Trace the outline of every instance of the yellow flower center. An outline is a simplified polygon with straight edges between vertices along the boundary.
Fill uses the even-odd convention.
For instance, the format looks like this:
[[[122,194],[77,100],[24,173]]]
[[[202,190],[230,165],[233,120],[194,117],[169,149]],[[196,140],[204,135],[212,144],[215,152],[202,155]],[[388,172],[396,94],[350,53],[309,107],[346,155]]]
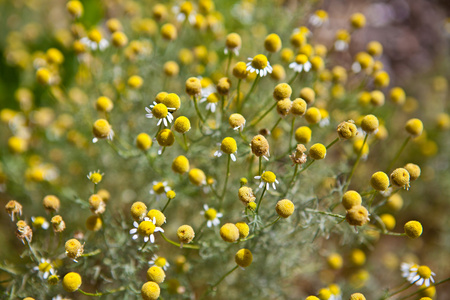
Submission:
[[[44,273],[48,272],[52,269],[52,265],[51,264],[47,262],[42,262],[44,263],[40,263],[38,267],[40,272]]]
[[[307,61],[308,63],[308,58],[307,56],[303,54],[300,54],[296,56],[296,60],[295,58],[297,64],[301,64],[302,65],[306,63]]]
[[[269,183],[274,183],[276,179],[276,175],[272,172],[271,171],[267,171],[263,173],[261,178],[262,178],[263,181]]]
[[[43,217],[39,216],[35,218],[34,222],[33,222],[35,226],[40,227],[45,223],[45,218]]]
[[[210,208],[205,212],[205,216],[207,220],[214,220],[216,218],[217,212],[215,209],[211,208]]]
[[[328,17],[328,13],[326,11],[322,10],[318,10],[317,12],[316,10],[316,16],[323,20],[327,19]]]
[[[219,98],[217,94],[215,93],[210,94],[207,98],[207,102],[210,103],[217,103],[219,100]]]
[[[422,278],[427,279],[431,277],[431,271],[429,267],[425,266],[420,266],[417,271],[418,275]]]
[[[164,104],[160,103],[156,105],[155,105],[152,110],[152,113],[156,118],[160,119],[165,118],[168,114],[168,110],[166,106]]]
[[[140,223],[138,227],[138,232],[140,235],[147,236],[154,233],[155,228],[156,228],[154,224],[150,221],[144,221]]]
[[[102,175],[100,173],[94,172],[96,173],[91,174],[89,179],[95,184],[98,184],[102,179]]]
[[[262,54],[257,54],[253,59],[251,63],[252,67],[256,69],[262,69],[266,68],[268,64],[268,60],[266,56]]]
[[[159,182],[153,186],[153,189],[155,193],[160,194],[164,193],[165,192],[164,188],[165,188],[164,184],[161,182]]]
[[[158,257],[155,261],[155,265],[162,268],[163,267],[165,266],[167,261],[166,260],[164,257]]]

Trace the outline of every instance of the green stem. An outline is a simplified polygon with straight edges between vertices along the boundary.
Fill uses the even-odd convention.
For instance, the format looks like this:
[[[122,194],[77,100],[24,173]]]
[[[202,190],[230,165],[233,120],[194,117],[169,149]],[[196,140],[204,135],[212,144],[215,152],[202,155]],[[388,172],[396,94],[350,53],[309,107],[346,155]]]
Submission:
[[[246,101],[249,97],[253,91],[256,85],[259,80],[260,77],[259,74],[258,74],[255,79],[250,89],[250,90],[245,97],[242,102],[241,107],[241,111],[243,107],[243,106],[246,102]]]
[[[177,243],[169,239],[161,232],[160,233],[164,240],[171,244],[181,248],[196,249],[200,249],[200,246],[196,245],[183,244],[183,246],[182,247],[180,243]]]
[[[387,172],[389,172],[395,163],[396,161],[400,156],[402,152],[403,151],[410,140],[411,138],[411,136],[408,136],[403,143],[401,147],[389,165]]]
[[[262,174],[262,156],[260,156],[259,159],[259,167],[258,171],[259,169],[258,173],[258,176],[261,176]]]
[[[205,123],[205,121],[198,107],[197,100],[195,96],[193,96],[193,98],[195,109],[197,113],[197,114],[200,119],[202,123]]]
[[[228,155],[227,168],[226,177],[223,189],[222,194],[220,198],[219,209],[219,211],[221,211],[223,203],[223,201],[225,197],[226,190],[228,182],[228,180],[230,173],[230,169],[231,155]]]
[[[389,294],[387,298],[393,297],[392,296],[400,293],[413,286],[414,284],[412,283],[410,284],[404,288],[400,289],[400,290],[393,293]]]
[[[102,293],[103,292],[92,293],[84,292],[84,291],[80,289],[76,290],[78,291],[84,295],[89,296],[95,297],[99,297],[101,296],[110,294],[122,291],[123,291],[127,288],[124,286],[121,287],[113,290],[111,290],[107,291]]]
[[[228,59],[226,71],[226,75],[228,78],[230,64],[231,64],[232,57],[232,53],[234,52],[230,51],[228,57]]]
[[[326,149],[328,149],[333,146],[333,145],[339,141],[339,137],[336,138],[336,139],[332,141],[329,145],[326,146]]]
[[[295,72],[294,76],[289,80],[288,84],[290,85],[294,82],[297,77],[299,73],[297,72]]]
[[[170,198],[169,197],[165,205],[161,211],[163,213],[168,206],[172,199]]]
[[[292,177],[290,182],[289,182],[287,190],[285,194],[285,198],[289,192],[290,189],[293,184],[297,174],[298,170],[298,168],[299,164],[296,164],[295,167],[294,173]]]
[[[147,240],[148,241],[143,244],[143,245],[139,250],[139,251],[143,251],[149,242],[150,240],[151,239]]]
[[[94,251],[82,254],[81,256],[84,257],[94,256],[101,253],[101,250],[99,249],[95,250]]]
[[[239,79],[238,81],[237,90],[236,106],[238,113],[240,113],[242,108],[242,106],[241,108],[242,103],[240,103],[240,97],[241,99],[240,91],[241,81],[243,80]]]
[[[30,251],[32,255],[32,259],[36,262],[35,263],[39,264],[40,262],[40,261],[34,250],[31,245],[29,241],[25,238],[24,240],[26,241],[27,246],[28,246]]]
[[[262,199],[266,191],[267,184],[264,184],[264,187],[262,193],[258,202],[257,209],[256,207],[255,214],[258,214],[259,209],[262,201]]]
[[[295,123],[295,116],[292,117],[291,128],[289,138],[289,152],[292,148],[292,143],[294,131]]]
[[[377,194],[378,191],[374,192],[376,193],[373,193],[371,198],[369,202],[369,207],[368,205],[369,209],[368,209],[370,213],[372,205],[374,199]]]
[[[275,220],[262,228],[263,229],[267,228],[273,225],[278,222],[281,218],[279,215]]]
[[[248,144],[248,140],[246,138],[243,134],[241,129],[239,127],[239,134],[243,141],[247,144]]]
[[[333,217],[341,219],[346,219],[344,218],[346,217],[341,215],[328,212],[315,210],[313,209],[306,208],[305,210],[308,212],[313,213],[320,214]]]
[[[255,126],[270,113],[272,109],[276,107],[277,103],[276,101],[268,110],[255,121],[252,121],[250,126],[253,127]]]
[[[235,270],[238,268],[238,265],[237,265],[229,271],[220,278],[215,284],[211,286],[211,289],[213,289],[219,285],[223,280]]]
[[[187,152],[189,148],[187,140],[186,134],[183,133],[183,137],[185,146],[185,151]]]
[[[275,124],[270,131],[271,135],[272,133],[276,128],[282,119],[281,116]]]
[[[357,158],[351,170],[350,174],[344,187],[343,192],[345,192],[350,184],[352,177],[354,173],[362,155],[363,150],[368,138],[368,133],[366,133],[364,139],[363,143],[358,153]]]
[[[426,288],[422,288],[398,300],[403,300],[411,297],[412,296],[416,295],[416,294],[420,293],[430,287],[424,287]],[[446,282],[450,281],[450,277],[448,278],[447,278],[443,280],[438,282],[433,285],[431,285],[435,287]]]

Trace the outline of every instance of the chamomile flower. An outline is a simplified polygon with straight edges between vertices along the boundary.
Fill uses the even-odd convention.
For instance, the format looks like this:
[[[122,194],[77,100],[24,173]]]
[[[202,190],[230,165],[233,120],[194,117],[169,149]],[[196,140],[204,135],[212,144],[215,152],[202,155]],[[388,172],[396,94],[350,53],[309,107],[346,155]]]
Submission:
[[[235,154],[237,151],[237,144],[234,138],[229,137],[225,137],[220,145],[219,143],[220,149],[215,152],[214,155],[214,156],[218,157],[222,156],[223,153],[230,155],[231,159],[236,162],[236,158]]]
[[[35,227],[44,229],[44,230],[48,229],[50,224],[49,223],[45,218],[41,216],[37,216],[37,217],[32,216],[31,218],[33,226]]]
[[[130,230],[130,234],[133,234],[132,239],[135,240],[139,237],[139,235],[143,236],[144,240],[145,244],[146,243],[150,240],[151,243],[154,243],[155,239],[154,234],[156,232],[164,232],[164,230],[160,227],[156,227],[155,222],[156,224],[156,220],[155,216],[151,221],[149,217],[145,217],[143,221],[139,223],[138,224],[135,220],[133,223],[134,228]]]
[[[251,73],[256,72],[260,77],[264,77],[268,74],[272,73],[273,69],[268,60],[266,56],[262,54],[259,54],[252,58],[248,58],[249,62],[247,64],[247,70]]]
[[[294,70],[294,71],[299,73],[303,71],[305,72],[309,72],[310,71],[312,66],[310,62],[309,61],[307,56],[303,54],[298,54],[295,59],[295,61],[290,64],[289,67],[289,68]]]
[[[160,196],[164,194],[164,195],[169,191],[172,189],[168,186],[168,182],[166,181],[161,182],[155,181],[153,181],[152,184],[153,185],[151,190],[148,192],[152,195],[156,195],[156,199],[159,200]]]
[[[165,272],[170,265],[166,258],[159,256],[155,254],[156,255],[153,255],[152,259],[148,262],[150,265],[154,265],[164,269]]]
[[[204,207],[204,211],[201,211],[200,214],[205,216],[205,217],[207,221],[207,227],[218,226],[220,223],[219,217],[220,219],[223,215],[222,213],[218,212],[213,208],[209,208],[207,204],[204,204],[203,209]]]
[[[336,34],[336,39],[334,45],[335,50],[338,51],[343,51],[347,49],[349,45],[351,37],[348,31],[343,29],[340,29]]]
[[[103,51],[109,46],[109,42],[105,39],[103,39],[101,33],[96,29],[94,29],[89,32],[87,37],[80,38],[80,42],[84,45],[95,51],[95,50],[100,49],[98,50]]]
[[[404,262],[402,263],[401,264],[400,269],[402,273],[402,277],[404,278],[408,278],[412,272],[411,269],[413,268],[417,268],[418,266],[419,265],[412,263],[408,263]]]
[[[199,103],[207,102],[206,106],[206,110],[211,111],[213,114],[216,110],[216,108],[219,101],[219,96],[217,93],[213,92],[203,94],[203,90],[202,89],[202,93],[203,97],[200,99]]]
[[[95,184],[97,184],[101,181],[104,174],[105,173],[100,173],[100,170],[96,170],[98,171],[91,171],[87,176],[88,179]]]
[[[271,183],[273,188],[274,189],[276,190],[276,184],[279,184],[279,182],[276,178],[276,176],[273,172],[269,171],[264,171],[261,176],[255,176],[254,178],[261,181],[259,188],[261,188],[265,185],[267,190],[271,189],[270,188]]]
[[[323,25],[328,23],[328,14],[326,11],[322,10],[317,10],[314,14],[310,16],[309,21],[311,24],[312,25],[316,27],[319,27]]]
[[[149,106],[151,108],[145,107],[145,109],[147,112],[146,116],[147,118],[151,118],[155,117],[155,118],[159,119],[157,126],[158,126],[163,122],[165,127],[167,127],[169,122],[170,124],[173,120],[173,116],[171,112],[169,111],[173,111],[177,109],[175,108],[169,108],[165,105],[166,104],[153,102],[153,104]]]
[[[41,258],[39,265],[33,268],[33,270],[38,271],[40,271],[39,272],[43,279],[46,279],[51,275],[55,274],[55,271],[52,265],[50,260],[48,259]]]
[[[179,5],[175,6],[172,7],[172,11],[176,16],[178,22],[182,22],[186,20],[187,17],[187,19],[191,25],[196,23],[196,16],[193,5],[190,1],[185,1]]]
[[[431,270],[428,266],[423,265],[419,266],[415,265],[416,266],[411,267],[409,276],[406,278],[411,284],[415,284],[419,286],[420,286],[424,285],[428,287],[433,283],[435,282],[433,276],[437,275],[433,272]]]

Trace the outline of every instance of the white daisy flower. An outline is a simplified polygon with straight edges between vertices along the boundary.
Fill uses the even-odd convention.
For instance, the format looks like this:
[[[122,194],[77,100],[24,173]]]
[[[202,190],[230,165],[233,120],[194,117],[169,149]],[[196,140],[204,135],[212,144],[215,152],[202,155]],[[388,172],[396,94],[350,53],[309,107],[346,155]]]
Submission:
[[[224,154],[229,154],[232,160],[232,161],[236,161],[236,157],[235,155],[237,152],[237,145],[235,139],[230,137],[227,137],[223,139],[222,143],[218,143],[219,149],[214,154],[215,157],[220,157]]]
[[[165,127],[167,127],[169,122],[170,124],[173,120],[173,116],[171,112],[169,111],[173,111],[177,109],[175,108],[169,108],[165,105],[166,104],[153,102],[153,104],[149,106],[151,108],[145,107],[145,109],[147,112],[146,116],[147,118],[151,118],[155,117],[155,118],[159,119],[157,126],[158,126],[163,122]]]
[[[276,189],[276,184],[279,184],[279,182],[276,178],[276,176],[273,172],[269,171],[264,171],[261,176],[255,176],[254,178],[261,181],[259,188],[261,188],[265,186],[268,191],[270,188],[271,183],[273,188],[275,191]]]
[[[159,256],[155,254],[156,255],[153,255],[152,259],[148,262],[150,265],[154,265],[162,268],[166,271],[167,269],[170,265],[166,258]]]
[[[209,208],[207,204],[204,204],[203,208],[205,209],[199,213],[202,215],[204,215],[207,221],[207,227],[218,226],[220,223],[219,217],[220,219],[223,215],[223,214],[218,212],[213,208]]]
[[[411,284],[415,284],[419,286],[426,285],[424,286],[428,287],[433,283],[435,282],[433,276],[437,275],[433,272],[431,270],[428,266],[423,265],[419,266],[415,265],[409,269],[410,273],[408,277],[406,278]]]
[[[80,42],[92,50],[94,50],[94,51],[98,49],[101,51],[103,51],[107,48],[109,47],[109,42],[105,39],[101,39],[98,43],[89,39],[88,37],[84,37],[80,39]]]
[[[39,271],[40,275],[42,275],[43,279],[46,279],[51,275],[55,274],[55,271],[52,265],[50,260],[48,259],[41,258],[39,265],[33,268],[33,270]]]
[[[322,10],[317,10],[314,14],[310,16],[309,21],[311,24],[312,25],[316,27],[319,27],[323,25],[328,23],[328,14],[326,11]]]
[[[33,226],[44,229],[44,230],[48,229],[50,224],[49,223],[44,217],[40,216],[36,217],[32,216],[31,218],[33,225]]]
[[[139,236],[140,235],[144,237],[144,241],[146,244],[149,240],[153,244],[155,240],[154,233],[157,232],[164,232],[164,231],[161,227],[157,227],[155,226],[156,220],[155,216],[151,221],[149,217],[145,217],[144,220],[139,223],[138,224],[135,220],[133,223],[134,228],[130,230],[130,234],[132,234],[132,240],[136,240]]]
[[[266,56],[262,54],[259,54],[252,58],[248,58],[249,62],[247,64],[247,70],[251,73],[256,72],[260,77],[264,77],[268,74],[272,73],[273,69],[268,60]]]
[[[202,88],[202,97],[199,102],[200,103],[207,102],[206,106],[206,110],[211,111],[211,113],[214,113],[216,110],[217,105],[220,100],[219,95],[213,91],[203,90]]]
[[[299,73],[303,71],[305,72],[309,72],[310,71],[312,66],[310,62],[309,61],[307,56],[303,54],[300,54],[296,56],[295,61],[289,64],[289,68],[293,69],[294,71]]]

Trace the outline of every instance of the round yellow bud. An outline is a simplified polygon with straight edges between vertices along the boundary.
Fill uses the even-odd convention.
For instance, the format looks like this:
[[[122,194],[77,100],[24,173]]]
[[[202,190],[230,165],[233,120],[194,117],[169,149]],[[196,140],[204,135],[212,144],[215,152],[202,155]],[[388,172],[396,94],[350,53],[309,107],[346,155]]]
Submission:
[[[273,70],[271,74],[270,73],[271,78],[275,80],[276,81],[280,81],[285,79],[286,78],[286,74],[285,70],[283,66],[279,64],[275,64],[272,66]]]
[[[177,230],[177,236],[180,242],[183,243],[189,243],[194,239],[195,235],[195,233],[192,227],[188,225],[181,225]]]
[[[50,72],[47,68],[42,68],[44,67],[40,68],[36,71],[36,78],[39,83],[43,85],[47,85],[51,83],[52,76]]]
[[[251,143],[251,146],[252,152],[255,156],[259,157],[263,156],[268,155],[269,151],[269,144],[266,138],[262,135],[257,135],[252,139]]]
[[[141,133],[137,136],[136,141],[136,147],[141,150],[143,151],[147,151],[152,145],[152,140],[150,136],[148,134],[144,133]]]
[[[403,167],[406,169],[410,175],[410,181],[414,181],[420,177],[421,171],[420,167],[418,165],[410,163],[409,163]]]
[[[76,0],[72,0],[72,1],[67,2],[66,7],[67,10],[73,17],[78,18],[82,16],[83,12],[83,6],[81,2]]]
[[[366,19],[365,16],[361,13],[355,13],[351,16],[350,20],[351,26],[356,29],[359,29],[364,27],[366,23]]]
[[[151,281],[148,281],[142,286],[141,291],[141,295],[144,300],[156,300],[159,298],[160,294],[160,289],[159,285],[155,282]]]
[[[290,111],[292,106],[292,101],[288,98],[287,98],[277,101],[277,107],[276,107],[278,114],[282,117],[284,117],[288,115]]]
[[[238,191],[238,196],[240,200],[243,204],[247,205],[251,202],[254,202],[256,198],[251,188],[246,186],[242,186]]]
[[[171,41],[175,40],[177,37],[177,30],[175,26],[173,24],[167,23],[161,27],[161,34],[163,38],[163,39]]]
[[[248,225],[244,222],[239,222],[235,224],[239,231],[239,238],[241,239],[246,238],[249,234],[249,230],[250,230]]]
[[[300,98],[296,98],[292,103],[291,109],[290,112],[295,116],[300,116],[304,115],[307,109],[307,104],[305,100]]]
[[[380,56],[383,52],[383,46],[377,41],[372,41],[367,44],[367,51],[370,55],[375,56]]]
[[[116,47],[121,48],[125,46],[128,42],[128,38],[127,37],[124,33],[120,31],[117,31],[113,33],[111,38],[112,44]]]
[[[398,87],[395,87],[390,90],[390,99],[396,104],[403,105],[406,99],[406,95],[405,92],[402,88]]]
[[[323,144],[317,143],[313,145],[312,145],[309,151],[309,155],[312,159],[316,160],[320,160],[325,158],[327,149],[326,148]]]
[[[353,249],[350,254],[350,260],[354,266],[363,266],[366,260],[366,256],[364,252],[362,250],[358,249]]]
[[[82,244],[76,239],[69,239],[65,244],[65,249],[67,257],[68,257],[75,260],[76,259],[83,254],[84,250],[84,248]]]
[[[245,249],[240,249],[236,254],[235,256],[235,260],[236,264],[243,268],[245,268],[249,266],[252,262],[253,260],[253,256],[250,250],[243,248]]]
[[[375,173],[374,173],[371,178],[370,183],[373,188],[378,191],[385,191],[389,186],[389,178],[386,173],[382,172],[383,171],[379,171]]]
[[[189,179],[192,184],[199,186],[206,184],[206,177],[203,171],[199,169],[195,168],[189,171]]]
[[[336,270],[342,268],[343,264],[343,259],[341,255],[337,253],[331,253],[327,258],[327,263],[330,268]]]
[[[374,133],[378,129],[379,123],[379,122],[376,116],[369,114],[364,117],[361,122],[361,128],[367,133]]]
[[[319,109],[315,107],[310,107],[312,108],[308,108],[305,114],[305,118],[308,123],[311,124],[316,124],[320,122],[322,117]]]
[[[364,295],[360,293],[353,293],[350,297],[350,299],[348,300],[366,300],[366,299]]]
[[[223,240],[227,242],[232,243],[236,242],[239,238],[239,230],[234,223],[227,223],[223,225],[220,230],[220,234]]]
[[[396,222],[395,217],[390,214],[383,214],[379,216],[384,225],[387,230],[392,230],[395,228]]]
[[[147,214],[147,218],[148,216],[152,221],[154,217],[155,219],[155,225],[156,227],[160,227],[166,222],[166,218],[164,214],[160,211],[155,209],[151,209]]]
[[[370,99],[371,104],[378,107],[383,105],[385,102],[385,98],[384,93],[378,90],[375,90],[370,93],[371,98]]]
[[[403,200],[401,196],[397,193],[395,194],[394,194],[387,199],[386,205],[390,210],[397,211],[401,209],[403,205]]]
[[[135,221],[139,221],[143,219],[145,216],[147,212],[147,206],[142,202],[138,202],[135,202],[132,204],[130,212],[131,212],[131,215]]]
[[[113,109],[114,105],[110,98],[103,96],[102,96],[98,98],[96,102],[96,108],[98,111],[105,112],[109,112]]]
[[[408,171],[406,169],[402,168],[397,168],[391,173],[390,178],[391,182],[394,186],[406,188],[409,188],[410,179],[410,175]]]
[[[181,156],[176,157],[173,161],[172,166],[172,170],[176,173],[183,174],[189,171],[189,161],[186,157],[181,155]]]
[[[60,202],[59,198],[53,195],[48,195],[44,197],[43,201],[43,205],[45,209],[52,212],[56,212],[59,210],[60,206]]]
[[[165,147],[173,145],[175,138],[173,132],[169,129],[163,129],[158,133],[156,138],[159,145]]]
[[[191,129],[191,125],[189,120],[188,118],[184,116],[181,116],[177,118],[174,123],[174,130],[182,134],[186,133],[187,132]]]
[[[423,125],[422,121],[416,118],[414,118],[409,120],[408,120],[405,126],[406,131],[414,137],[420,136],[422,134],[423,130]]]
[[[312,132],[310,128],[306,126],[301,126],[303,127],[299,127],[295,132],[295,138],[298,143],[302,144],[306,144],[311,140],[311,136]]]
[[[289,200],[287,199],[283,199],[278,201],[275,208],[278,215],[283,218],[287,218],[292,215],[295,209],[295,207],[293,203]]]
[[[96,232],[102,228],[102,220],[100,216],[96,215],[91,215],[93,216],[88,217],[86,221],[86,227],[88,230]]]
[[[357,128],[353,121],[351,120],[349,121],[345,121],[339,124],[337,128],[337,131],[339,138],[344,139],[350,139],[357,135]]]
[[[163,70],[166,76],[173,77],[177,76],[179,73],[179,65],[174,61],[167,61],[163,66]]]
[[[220,78],[216,86],[216,88],[219,94],[222,95],[228,95],[229,92],[231,87],[231,81],[229,78],[225,77],[221,78]]]
[[[225,44],[227,48],[231,50],[235,49],[239,49],[241,47],[242,41],[240,35],[236,33],[231,33],[227,35]]]
[[[78,290],[82,283],[82,281],[81,277],[78,273],[72,272],[70,272],[64,276],[62,283],[64,289],[68,292],[74,292]]]
[[[236,63],[234,67],[233,68],[232,72],[235,77],[239,79],[245,79],[247,76],[248,75],[246,63],[241,61],[241,62]]]
[[[423,228],[420,222],[416,221],[409,221],[404,225],[404,229],[405,233],[409,238],[413,239],[417,238],[422,235],[423,229]]]
[[[388,86],[390,82],[390,78],[388,73],[384,71],[379,71],[375,73],[374,78],[374,82],[376,86],[383,88]]]
[[[350,210],[348,210],[346,215],[346,219],[349,224],[353,226],[361,226],[365,224],[369,221],[368,212],[366,208],[360,205],[355,205],[357,206],[353,206]]]
[[[347,210],[351,209],[352,207],[361,205],[362,201],[362,199],[359,193],[355,191],[351,190],[345,193],[342,198],[342,204],[345,208]]]
[[[128,80],[128,82],[127,82],[130,87],[134,89],[138,89],[143,85],[143,81],[142,77],[141,77],[137,75],[132,75]]]
[[[93,123],[93,134],[96,138],[103,139],[108,137],[109,136],[110,136],[112,128],[108,121],[104,119],[99,119]]]
[[[300,92],[299,97],[305,100],[308,105],[310,105],[314,103],[315,99],[315,94],[314,90],[308,87],[304,87],[306,88],[302,88]]]
[[[191,96],[195,96],[201,94],[202,85],[199,79],[195,77],[190,77],[190,78],[186,80],[185,89],[186,93]]]
[[[230,137],[225,137],[227,138],[224,138],[221,144],[221,151],[225,153],[226,154],[231,154],[236,152],[237,150],[237,144],[234,138]]]
[[[268,52],[273,53],[277,52],[281,49],[282,45],[281,39],[280,38],[277,34],[273,33],[271,34],[270,34],[265,38],[264,45],[265,48]]]
[[[165,276],[166,276],[164,271],[161,267],[157,266],[151,266],[147,271],[147,280],[153,282],[155,282],[159,284],[165,281]]]
[[[245,118],[240,114],[236,113],[230,115],[229,120],[228,120],[231,127],[231,128],[235,129],[235,130],[239,128],[243,128],[246,122]]]

